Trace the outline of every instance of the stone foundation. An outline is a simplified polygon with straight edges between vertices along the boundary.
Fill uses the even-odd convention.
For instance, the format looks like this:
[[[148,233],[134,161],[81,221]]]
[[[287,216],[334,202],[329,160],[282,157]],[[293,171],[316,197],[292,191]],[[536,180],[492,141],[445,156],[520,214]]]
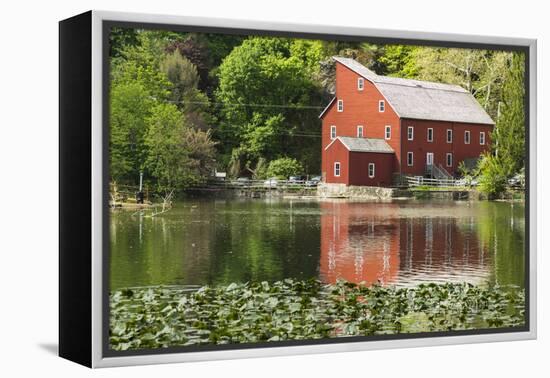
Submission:
[[[411,196],[408,192],[394,188],[367,186],[348,186],[344,184],[334,184],[320,183],[317,189],[317,195],[322,198],[351,198],[374,199],[389,199],[404,196]]]

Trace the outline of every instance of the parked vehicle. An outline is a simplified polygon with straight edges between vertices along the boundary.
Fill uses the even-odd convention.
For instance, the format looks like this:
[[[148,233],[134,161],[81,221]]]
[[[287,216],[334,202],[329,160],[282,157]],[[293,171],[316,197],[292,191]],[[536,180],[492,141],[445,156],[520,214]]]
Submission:
[[[304,177],[302,176],[290,176],[288,182],[291,184],[303,184],[304,182]]]
[[[279,183],[279,179],[275,177],[273,177],[264,181],[264,187],[269,188],[275,188],[277,187]]]
[[[524,176],[518,174],[509,179],[508,180],[507,182],[509,186],[514,187],[523,187],[524,185]]]
[[[248,186],[252,183],[251,182],[250,178],[246,177],[239,177],[234,183],[235,185],[240,186]]]
[[[309,180],[306,181],[305,184],[306,187],[314,187],[318,186],[318,185],[321,181],[321,176],[316,176],[314,177],[313,177]]]

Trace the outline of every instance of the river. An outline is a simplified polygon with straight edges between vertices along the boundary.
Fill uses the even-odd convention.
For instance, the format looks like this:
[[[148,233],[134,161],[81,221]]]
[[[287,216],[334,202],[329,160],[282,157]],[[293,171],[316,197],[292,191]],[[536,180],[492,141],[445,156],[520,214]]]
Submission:
[[[377,282],[383,285],[412,286],[425,282],[468,282],[475,284],[524,286],[525,257],[524,253],[525,231],[524,205],[518,203],[475,201],[426,201],[416,200],[385,202],[358,202],[347,200],[299,200],[298,199],[194,199],[176,203],[173,209],[163,215],[153,218],[125,211],[110,212],[110,289],[156,285],[215,285],[252,281],[275,281],[287,278],[305,279],[316,278],[331,284],[339,279],[370,284]]]

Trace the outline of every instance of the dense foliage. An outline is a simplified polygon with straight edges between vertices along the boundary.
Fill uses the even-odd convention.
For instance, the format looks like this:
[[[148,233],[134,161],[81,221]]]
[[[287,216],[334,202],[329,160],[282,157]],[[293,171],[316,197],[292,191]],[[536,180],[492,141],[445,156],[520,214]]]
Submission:
[[[502,91],[503,95],[501,106],[501,113],[497,119],[496,127],[492,135],[493,140],[492,153],[485,155],[480,162],[479,167],[481,189],[491,197],[496,197],[505,191],[508,179],[524,171],[525,163],[525,114],[524,59],[523,54],[514,52]]]
[[[496,131],[492,138],[497,145],[488,157],[497,162],[485,162],[483,166],[504,168],[508,177],[518,172],[524,165],[523,97],[524,63],[522,54],[499,51],[395,45],[375,45],[370,43],[325,41],[270,37],[136,30],[120,28],[111,32],[111,180],[135,184],[143,170],[146,179],[156,187],[172,186],[176,191],[207,179],[215,170],[228,172],[230,176],[265,176],[271,162],[287,158],[297,160],[303,174],[318,175],[320,168],[320,122],[318,115],[334,94],[334,55],[352,57],[379,74],[457,84],[471,92],[497,123]],[[190,134],[206,142],[193,151],[184,143],[178,145],[183,156],[159,157],[159,149],[163,143],[174,147],[177,142],[174,135]],[[169,166],[186,160],[192,153],[196,161],[191,164],[184,163],[185,168]],[[499,186],[491,178],[499,175],[484,168],[486,181]],[[178,117],[160,119],[159,113],[180,112]]]
[[[165,347],[181,345],[242,343],[325,338],[332,337],[446,331],[500,327],[518,327],[524,325],[525,305],[524,292],[514,287],[480,287],[467,284],[425,284],[412,288],[400,288],[376,286],[369,287],[341,281],[333,285],[325,285],[316,280],[300,281],[287,279],[274,283],[232,284],[220,287],[204,287],[192,292],[180,289],[159,287],[114,291],[110,296],[110,347],[116,350]]]

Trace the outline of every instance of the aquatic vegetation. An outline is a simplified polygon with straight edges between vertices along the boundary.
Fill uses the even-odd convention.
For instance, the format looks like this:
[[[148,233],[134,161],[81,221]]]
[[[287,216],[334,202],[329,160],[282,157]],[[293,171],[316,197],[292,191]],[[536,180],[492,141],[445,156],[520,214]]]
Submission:
[[[210,344],[244,343],[354,336],[493,328],[498,327],[518,327],[524,325],[525,292],[517,287],[484,287],[467,284],[423,284],[410,288],[383,287],[376,285],[370,287],[342,281],[329,286],[316,280],[301,281],[286,279],[273,283],[233,283],[227,286],[213,287],[206,286],[192,292],[172,287],[157,287],[117,290],[110,294],[110,347],[115,350]]]

